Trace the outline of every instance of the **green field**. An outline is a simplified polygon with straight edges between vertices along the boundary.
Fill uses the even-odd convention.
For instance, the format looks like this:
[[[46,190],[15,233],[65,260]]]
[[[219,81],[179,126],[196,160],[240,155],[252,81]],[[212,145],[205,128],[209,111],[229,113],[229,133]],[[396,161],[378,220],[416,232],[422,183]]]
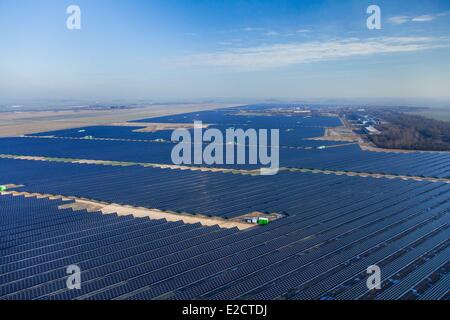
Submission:
[[[431,109],[414,112],[409,113],[411,114],[419,115],[421,116],[433,119],[450,122],[450,108],[446,109],[442,108],[443,109],[437,108],[429,108]]]

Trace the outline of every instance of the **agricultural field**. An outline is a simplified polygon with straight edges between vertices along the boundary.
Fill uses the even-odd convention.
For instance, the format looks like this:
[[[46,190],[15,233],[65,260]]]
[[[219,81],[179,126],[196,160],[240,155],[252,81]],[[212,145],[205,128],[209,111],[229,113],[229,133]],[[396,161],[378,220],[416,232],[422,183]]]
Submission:
[[[427,109],[415,112],[410,113],[412,114],[419,115],[428,118],[443,121],[450,122],[450,108],[427,108]]]

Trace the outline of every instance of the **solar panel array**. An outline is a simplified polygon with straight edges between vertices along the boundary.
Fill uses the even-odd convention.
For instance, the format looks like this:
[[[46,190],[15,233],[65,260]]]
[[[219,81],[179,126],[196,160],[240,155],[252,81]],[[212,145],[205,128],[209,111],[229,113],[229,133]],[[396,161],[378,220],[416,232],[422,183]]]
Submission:
[[[139,120],[136,122],[173,123],[192,123],[196,120],[200,120],[223,132],[230,127],[245,129],[269,129],[274,128],[280,130],[280,166],[286,167],[346,171],[433,177],[440,178],[450,178],[450,158],[447,154],[438,152],[394,153],[362,151],[358,145],[347,145],[343,142],[307,140],[310,138],[323,136],[326,127],[342,125],[337,117],[308,117],[300,115],[288,116],[279,116],[237,115],[239,110],[257,110],[266,106],[248,106],[240,109],[216,110]],[[151,133],[132,132],[143,127],[126,127],[96,126],[40,133],[31,136],[55,136],[61,139],[42,139],[20,138],[0,139],[0,154],[11,154],[71,158],[171,164],[171,150],[175,144],[166,141],[171,141],[171,131],[165,130]],[[221,164],[217,167],[248,169],[256,169],[255,165],[233,165]],[[83,140],[76,140],[87,136],[98,138],[113,138],[121,141]],[[318,150],[319,146],[334,146],[335,144],[341,147]],[[144,142],[144,140],[154,140],[162,139],[166,142]],[[125,141],[130,139],[139,141]]]
[[[63,201],[0,195],[0,299],[449,299],[450,184],[438,182],[367,178],[295,172],[282,172],[275,176],[253,176],[238,174],[129,166],[123,167],[39,161],[0,159],[0,184],[13,183],[22,191],[71,196],[177,212],[232,218],[252,212],[281,213],[284,217],[267,225],[242,231],[160,220],[58,209]],[[450,177],[450,157],[444,153],[420,153],[404,154],[364,152],[354,145],[322,150],[298,148],[325,144],[301,139],[322,134],[325,126],[338,126],[339,120],[333,117],[244,116],[235,114],[235,110],[219,110],[164,117],[137,121],[184,123],[201,120],[223,130],[228,126],[281,128],[284,147],[280,152],[282,166],[398,174],[433,177]],[[5,154],[160,163],[170,163],[171,143],[124,141],[130,139],[167,137],[169,132],[143,133],[133,132],[136,127],[88,127],[41,134],[62,137],[53,139],[35,138],[16,138],[0,139],[0,154]],[[80,265],[82,272],[82,290],[69,290],[66,285],[68,265]],[[367,288],[367,267],[376,264],[382,269],[382,289],[373,291]],[[85,134],[120,141],[80,140]],[[259,110],[253,106],[244,109]]]
[[[25,191],[77,197],[164,210],[230,218],[257,211],[270,213],[275,212],[291,215],[309,215],[309,212],[315,212],[317,205],[323,210],[331,210],[340,206],[344,207],[362,201],[361,209],[368,205],[363,201],[376,196],[387,202],[378,205],[387,207],[389,202],[396,203],[399,199],[396,195],[408,198],[412,196],[415,189],[431,183],[385,179],[376,179],[307,173],[295,173],[285,172],[272,176],[249,176],[238,174],[154,168],[146,168],[138,166],[122,167],[106,166],[0,159],[0,164],[5,172],[2,178],[11,183],[26,185],[19,190]],[[448,188],[448,184],[442,184],[443,189]],[[433,186],[442,185],[434,182]]]
[[[362,298],[395,299],[405,297],[417,299],[447,299],[448,295],[449,211],[446,189],[429,185],[417,190],[414,200],[399,203],[390,210],[377,210],[373,208],[356,215],[340,210],[307,217],[294,216],[283,219],[266,227],[258,227],[244,231],[158,220],[57,209],[62,201],[0,195],[1,258],[0,299],[186,299],[190,298],[217,299],[265,299],[284,298],[297,299]],[[364,273],[367,266],[375,263],[382,266],[384,274],[383,288],[374,296],[367,288]],[[67,289],[67,268],[70,264],[81,267],[81,290]]]
[[[294,116],[278,115],[273,115],[269,116],[265,115],[260,116],[256,114],[243,115],[239,110],[245,110],[250,111],[245,106],[240,108],[204,111],[175,115],[137,120],[133,122],[140,123],[146,122],[157,123],[191,123],[195,121],[202,121],[205,123],[215,125],[225,125],[229,126],[238,125],[244,125],[259,128],[287,128],[295,126],[310,127],[333,127],[342,125],[340,121],[337,117],[314,116],[314,117],[299,115]],[[267,107],[262,105],[254,107],[264,109]]]
[[[145,127],[108,126],[93,126],[91,127],[84,127],[73,129],[61,130],[28,135],[31,137],[46,137],[69,138],[86,138],[105,139],[127,140],[148,141],[171,142],[172,130],[163,130],[155,132],[143,132],[135,131]],[[280,134],[280,145],[288,147],[315,147],[323,145],[335,145],[340,143],[329,141],[315,141],[306,139],[323,136],[325,129],[318,127],[305,127],[297,125],[292,128],[282,128]],[[230,126],[220,125],[210,125],[209,128],[219,129],[225,136],[225,131]],[[239,129],[247,130],[248,126],[239,125],[234,128]],[[189,130],[193,136],[193,130],[189,129]]]

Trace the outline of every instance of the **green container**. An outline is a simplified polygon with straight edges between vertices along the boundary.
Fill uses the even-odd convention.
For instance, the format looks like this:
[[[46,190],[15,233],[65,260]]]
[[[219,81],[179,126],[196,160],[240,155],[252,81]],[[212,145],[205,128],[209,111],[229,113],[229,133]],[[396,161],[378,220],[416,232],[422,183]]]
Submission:
[[[0,191],[2,192],[7,190],[7,187],[5,186],[0,186]]]
[[[269,219],[265,218],[259,218],[258,220],[258,224],[261,225],[268,225],[269,223]]]

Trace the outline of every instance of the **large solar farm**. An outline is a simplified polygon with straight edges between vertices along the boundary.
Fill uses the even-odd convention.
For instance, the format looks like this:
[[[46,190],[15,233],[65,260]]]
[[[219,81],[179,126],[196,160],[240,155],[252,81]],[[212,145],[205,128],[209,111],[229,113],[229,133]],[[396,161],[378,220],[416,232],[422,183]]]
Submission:
[[[35,133],[22,136],[0,138],[0,296],[0,300],[68,300],[182,300],[195,299],[218,300],[356,300],[449,300],[450,294],[450,154],[445,152],[379,152],[364,150],[356,143],[318,139],[328,129],[342,126],[341,118],[328,114],[263,114],[258,112],[274,106],[256,105],[187,113],[111,124]],[[195,120],[224,132],[228,128],[280,129],[280,169],[277,175],[259,175],[260,166],[246,164],[174,165],[171,159],[173,127],[191,126]],[[80,266],[82,287],[76,291],[67,287],[67,266]],[[381,268],[381,287],[375,290],[367,287],[367,268],[374,265]],[[263,217],[268,224],[254,223]]]

